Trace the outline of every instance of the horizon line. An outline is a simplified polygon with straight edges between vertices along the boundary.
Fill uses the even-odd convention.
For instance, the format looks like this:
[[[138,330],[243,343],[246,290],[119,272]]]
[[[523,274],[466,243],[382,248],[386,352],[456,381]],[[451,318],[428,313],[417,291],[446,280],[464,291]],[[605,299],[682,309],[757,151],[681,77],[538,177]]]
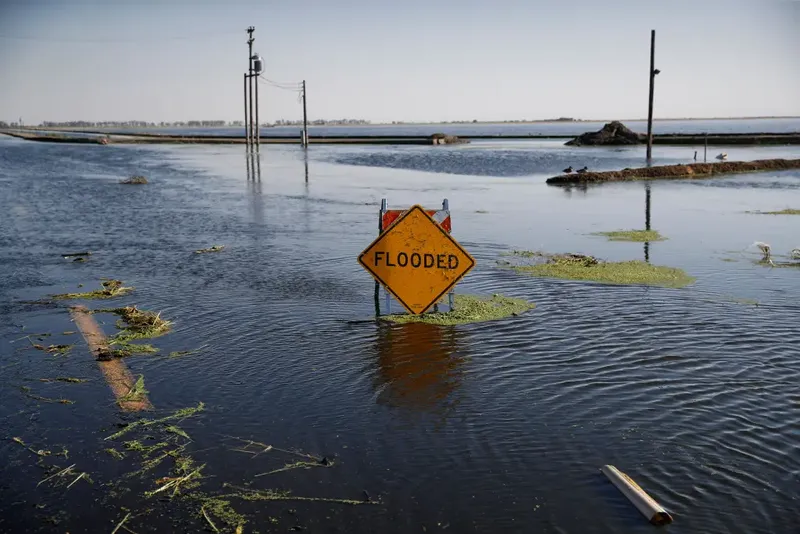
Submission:
[[[352,126],[392,125],[467,124],[541,123],[557,123],[614,122],[646,122],[647,118],[605,119],[585,119],[566,117],[562,119],[557,118],[543,119],[516,119],[494,120],[446,120],[434,121],[418,120],[404,121],[400,120],[371,122],[367,119],[347,118],[321,119],[313,119],[308,121],[310,127],[316,121],[334,122],[363,121],[368,124],[352,124]],[[669,117],[653,118],[653,122],[662,121],[734,120],[792,119],[800,119],[800,115],[768,115],[766,116],[737,116],[715,117]],[[151,123],[157,125],[161,122],[170,123],[203,122],[223,121],[225,119],[192,119],[167,121],[143,120],[138,119],[112,120],[107,119],[101,120],[72,119],[59,121],[45,120],[39,122],[38,127],[46,122],[57,123],[81,122],[102,123],[117,123],[136,122]],[[303,124],[301,119],[277,119],[272,122],[265,122],[261,124],[275,124],[279,122],[290,122]],[[226,126],[231,123],[244,121],[238,120],[225,120]],[[0,120],[8,124],[19,124],[19,121],[10,121]],[[288,124],[284,126],[294,126],[294,124]]]

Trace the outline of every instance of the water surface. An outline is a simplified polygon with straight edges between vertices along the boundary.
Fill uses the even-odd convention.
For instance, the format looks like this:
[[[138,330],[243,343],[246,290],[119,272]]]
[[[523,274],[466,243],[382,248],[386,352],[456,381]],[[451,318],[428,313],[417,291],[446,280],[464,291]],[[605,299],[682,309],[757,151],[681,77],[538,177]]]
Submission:
[[[163,353],[202,348],[188,357],[141,356],[126,360],[134,373],[143,375],[158,414],[204,401],[207,411],[181,425],[193,437],[192,454],[207,466],[209,489],[223,483],[290,490],[299,495],[360,499],[365,489],[380,505],[360,507],[315,503],[249,503],[241,509],[253,518],[246,531],[283,531],[298,526],[312,532],[650,532],[652,528],[598,471],[607,462],[630,474],[676,516],[670,532],[792,532],[798,522],[800,370],[800,269],[759,266],[753,241],[768,241],[779,255],[799,245],[800,218],[753,215],[745,212],[796,207],[799,172],[763,173],[704,181],[650,183],[650,224],[669,239],[646,247],[650,263],[685,268],[698,282],[682,290],[615,286],[522,277],[496,266],[501,253],[515,248],[587,253],[610,259],[645,259],[643,243],[609,243],[591,232],[645,227],[647,186],[637,182],[580,188],[547,187],[543,180],[569,165],[606,169],[640,165],[643,148],[574,150],[556,142],[480,143],[456,147],[320,147],[266,146],[252,169],[242,147],[55,145],[0,138],[0,324],[0,417],[5,438],[17,436],[37,447],[68,447],[70,460],[98,481],[64,490],[35,485],[44,477],[32,454],[7,438],[0,443],[0,531],[95,532],[100,524],[111,530],[122,517],[121,508],[159,510],[128,524],[135,532],[198,531],[206,526],[195,511],[143,499],[144,484],[111,498],[100,483],[121,474],[119,464],[103,455],[104,438],[124,419],[84,345],[62,359],[24,348],[26,333],[74,330],[63,306],[33,306],[23,301],[95,284],[100,277],[120,278],[137,290],[116,302],[159,311],[175,322],[175,332],[153,341]],[[362,321],[374,316],[373,281],[355,260],[375,236],[381,197],[395,208],[417,203],[434,207],[449,198],[455,236],[479,262],[458,287],[458,292],[518,296],[538,303],[534,311],[502,322],[445,328],[415,325],[388,327]],[[287,471],[264,479],[253,476],[275,465],[234,452],[226,434],[337,458],[335,468]],[[797,157],[797,147],[735,148],[728,158]],[[656,163],[687,161],[694,148],[657,148]],[[42,395],[69,397],[75,405],[44,404],[22,394],[22,384]],[[56,375],[89,377],[87,384],[40,384],[37,379]],[[90,249],[94,255],[84,265],[66,261],[59,254]],[[116,183],[133,173],[148,176],[149,185],[131,188]],[[193,250],[224,243],[224,252],[197,256]],[[106,332],[113,332],[112,318],[102,318]]]

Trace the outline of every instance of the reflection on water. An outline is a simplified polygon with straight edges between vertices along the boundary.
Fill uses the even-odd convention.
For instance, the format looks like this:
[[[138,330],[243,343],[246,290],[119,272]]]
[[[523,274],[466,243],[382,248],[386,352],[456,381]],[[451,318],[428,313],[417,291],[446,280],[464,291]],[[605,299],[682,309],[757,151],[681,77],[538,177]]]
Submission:
[[[561,188],[565,192],[567,197],[570,198],[573,196],[573,190],[582,193],[582,196],[586,196],[588,192],[589,187],[586,182],[579,182],[581,183],[569,184],[564,184]]]
[[[411,323],[402,325],[380,326],[376,343],[378,363],[376,386],[379,391],[377,403],[419,411],[446,411],[455,404],[453,397],[463,378],[466,355],[465,332],[452,327],[443,327],[420,323]]]
[[[261,156],[260,152],[246,151],[245,155],[247,172],[247,181],[261,181]]]
[[[245,155],[247,174],[247,180],[249,192],[251,213],[253,222],[257,225],[263,226],[266,220],[265,213],[264,200],[262,188],[260,152],[255,152],[247,151]]]
[[[651,228],[651,191],[650,184],[646,182],[645,187],[645,230],[649,231]],[[649,251],[650,243],[645,241],[644,246],[644,252],[645,262],[649,263]]]

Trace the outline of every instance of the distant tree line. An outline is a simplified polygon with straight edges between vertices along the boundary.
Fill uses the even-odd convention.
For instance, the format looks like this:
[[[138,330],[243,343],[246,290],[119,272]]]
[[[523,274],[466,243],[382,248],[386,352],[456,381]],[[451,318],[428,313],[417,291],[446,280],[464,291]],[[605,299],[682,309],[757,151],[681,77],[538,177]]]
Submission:
[[[223,127],[229,125],[228,121],[220,120],[198,120],[167,122],[163,121],[159,122],[141,121],[134,120],[128,121],[90,121],[78,120],[76,121],[44,121],[38,125],[41,127],[60,127],[83,128],[125,127],[147,128],[148,127]],[[242,125],[242,120],[237,122]]]
[[[172,127],[244,127],[244,122],[240,120],[235,121],[213,120],[198,120],[167,122],[165,121],[157,122],[132,120],[128,121],[93,121],[78,120],[74,121],[44,121],[36,126],[44,128],[108,128],[112,127],[141,128]],[[319,119],[308,122],[311,125],[345,125],[370,124],[369,121],[358,119],[334,119],[330,120]],[[302,120],[278,120],[275,122],[262,124],[266,127],[275,126],[303,125]],[[23,126],[17,122],[0,121],[0,128],[18,128]]]
[[[507,120],[485,121],[478,121],[477,119],[469,120],[461,120],[445,121],[431,122],[431,124],[468,124],[470,123],[475,124],[483,122],[492,123],[501,123],[505,124],[514,123],[554,122],[580,122],[583,120],[569,117],[558,117],[560,118],[546,119],[515,119]],[[396,125],[411,124],[415,124],[415,122],[396,121],[392,121],[391,124]]]
[[[43,121],[37,126],[56,128],[98,128],[121,127],[136,128],[175,127],[244,127],[244,122],[240,120],[235,121],[213,120],[198,120],[167,122],[131,121],[79,121]],[[309,121],[310,125],[318,126],[333,125],[364,125],[371,124],[371,121],[360,119],[318,119]],[[569,117],[561,117],[544,121],[530,121],[525,119],[498,121],[492,122],[509,123],[540,122],[578,122],[582,120]],[[271,123],[264,123],[264,127],[279,126],[299,126],[303,124],[302,120],[289,120],[281,119]],[[22,127],[22,123],[0,121],[0,128],[17,128]],[[463,121],[440,121],[435,124],[453,124],[478,123],[477,119]],[[394,125],[411,124],[403,121],[391,121]]]
[[[359,119],[319,119],[315,120],[308,121],[309,125],[321,126],[326,125],[363,125],[370,124],[370,121]],[[267,126],[295,126],[304,124],[302,120],[288,120],[280,119]]]

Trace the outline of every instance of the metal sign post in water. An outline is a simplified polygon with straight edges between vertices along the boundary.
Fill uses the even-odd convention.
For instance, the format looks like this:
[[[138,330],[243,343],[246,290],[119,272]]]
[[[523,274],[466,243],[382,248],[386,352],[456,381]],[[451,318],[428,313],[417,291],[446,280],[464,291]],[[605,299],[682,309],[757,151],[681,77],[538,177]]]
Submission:
[[[451,224],[448,200],[444,200],[442,210],[428,210],[416,205],[407,210],[388,210],[384,198],[379,215],[379,236],[359,255],[358,262],[376,279],[376,308],[379,308],[378,284],[383,285],[387,293],[387,314],[389,310],[389,293],[396,298],[410,314],[419,314],[427,311],[449,293],[451,310],[454,307],[452,290],[459,280],[475,266],[475,260],[450,235]]]

